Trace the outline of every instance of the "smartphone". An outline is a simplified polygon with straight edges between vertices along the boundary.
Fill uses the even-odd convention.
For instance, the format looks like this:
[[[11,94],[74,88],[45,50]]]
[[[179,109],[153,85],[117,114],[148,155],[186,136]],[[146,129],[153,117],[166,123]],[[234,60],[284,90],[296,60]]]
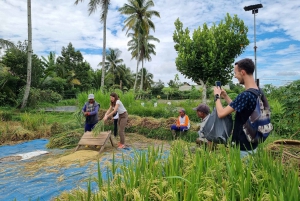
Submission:
[[[215,83],[217,87],[221,88],[221,82],[220,81],[216,81]]]

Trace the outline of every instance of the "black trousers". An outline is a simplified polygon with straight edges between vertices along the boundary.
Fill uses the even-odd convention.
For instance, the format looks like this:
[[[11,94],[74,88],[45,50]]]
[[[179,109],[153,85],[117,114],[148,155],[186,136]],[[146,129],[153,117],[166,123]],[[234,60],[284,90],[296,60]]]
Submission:
[[[116,137],[117,136],[118,128],[118,119],[114,119],[114,136]]]

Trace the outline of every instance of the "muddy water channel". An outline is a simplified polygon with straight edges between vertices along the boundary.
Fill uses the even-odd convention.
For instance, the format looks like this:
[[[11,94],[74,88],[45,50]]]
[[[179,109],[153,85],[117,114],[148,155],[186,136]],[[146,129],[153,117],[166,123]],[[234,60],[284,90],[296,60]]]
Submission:
[[[0,201],[9,201],[13,200],[22,201],[29,200],[33,201],[37,200],[44,201],[49,201],[55,198],[62,192],[81,187],[81,188],[86,189],[87,183],[90,178],[97,176],[97,164],[99,159],[103,179],[107,178],[107,167],[111,164],[113,152],[114,152],[116,163],[121,162],[122,155],[133,158],[135,151],[139,152],[146,149],[135,149],[132,147],[122,150],[117,150],[111,147],[106,147],[100,158],[97,151],[86,148],[86,149],[73,152],[75,150],[65,150],[47,149],[46,145],[49,141],[45,139],[38,139],[14,145],[10,145],[0,146]],[[92,190],[97,190],[96,183],[92,183]]]

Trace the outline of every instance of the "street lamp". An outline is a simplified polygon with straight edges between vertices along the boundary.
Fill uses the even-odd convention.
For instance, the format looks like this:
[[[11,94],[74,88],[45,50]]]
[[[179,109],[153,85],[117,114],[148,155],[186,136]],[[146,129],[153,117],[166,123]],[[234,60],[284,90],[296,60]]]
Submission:
[[[255,67],[255,79],[258,87],[259,85],[259,80],[257,78],[257,67],[256,50],[257,49],[256,42],[256,23],[255,18],[257,12],[258,14],[258,9],[263,7],[263,5],[261,4],[254,4],[256,5],[245,6],[244,9],[246,11],[252,11],[252,14],[254,14],[254,45]]]

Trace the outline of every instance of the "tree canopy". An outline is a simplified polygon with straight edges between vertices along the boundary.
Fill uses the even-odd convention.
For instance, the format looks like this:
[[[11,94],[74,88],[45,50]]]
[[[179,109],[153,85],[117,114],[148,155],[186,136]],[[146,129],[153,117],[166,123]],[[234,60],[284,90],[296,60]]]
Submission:
[[[235,14],[232,18],[228,13],[223,21],[222,19],[218,25],[214,23],[210,28],[205,22],[202,28],[200,27],[193,32],[193,33],[191,38],[189,28],[183,29],[183,24],[178,18],[175,22],[175,30],[173,35],[173,39],[175,43],[174,47],[177,52],[176,64],[178,71],[182,73],[186,77],[191,79],[198,84],[212,84],[217,80],[218,80],[225,84],[233,77],[233,67],[232,65],[236,57],[243,53],[246,47],[249,43],[247,36],[248,29],[244,24]]]

